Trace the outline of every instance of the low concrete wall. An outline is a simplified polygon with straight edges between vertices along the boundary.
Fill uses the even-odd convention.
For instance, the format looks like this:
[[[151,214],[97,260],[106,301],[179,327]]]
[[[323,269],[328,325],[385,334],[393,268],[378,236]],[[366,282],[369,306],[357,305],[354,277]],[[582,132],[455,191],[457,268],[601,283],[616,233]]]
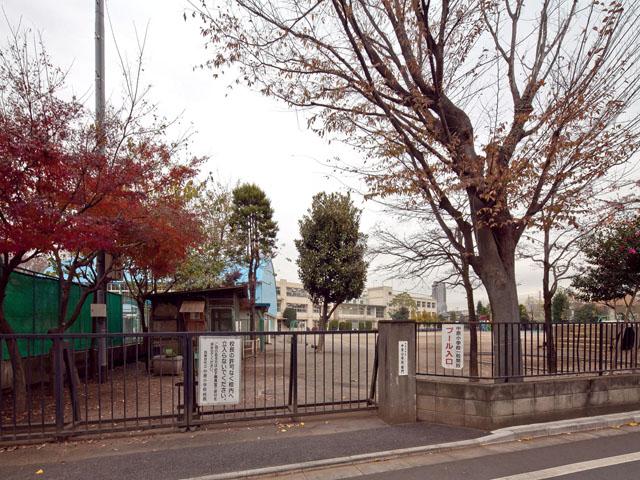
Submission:
[[[501,383],[493,384],[422,377],[417,379],[417,415],[419,420],[452,425],[459,425],[490,430],[509,426],[631,410],[640,408],[640,374],[625,374],[588,378],[565,378],[543,379],[518,383]]]

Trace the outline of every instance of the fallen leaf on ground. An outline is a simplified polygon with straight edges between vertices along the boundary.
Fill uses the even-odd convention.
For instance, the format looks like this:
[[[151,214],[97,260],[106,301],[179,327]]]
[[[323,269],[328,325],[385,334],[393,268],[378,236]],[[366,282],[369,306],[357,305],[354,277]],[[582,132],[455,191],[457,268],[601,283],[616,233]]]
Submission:
[[[37,474],[35,475],[40,475],[44,473],[44,470],[42,469],[37,470],[35,473]]]

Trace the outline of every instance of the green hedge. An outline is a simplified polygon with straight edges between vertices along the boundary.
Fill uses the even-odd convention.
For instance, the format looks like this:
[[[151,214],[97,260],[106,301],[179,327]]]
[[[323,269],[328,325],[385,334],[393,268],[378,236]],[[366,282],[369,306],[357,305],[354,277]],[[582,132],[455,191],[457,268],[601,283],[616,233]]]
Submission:
[[[359,322],[358,325],[358,330],[364,330],[366,329],[365,322]]]
[[[340,323],[336,320],[332,320],[329,323],[329,327],[327,328],[331,331],[333,331],[338,330],[339,324]]]
[[[371,330],[373,329],[373,325],[372,321],[366,321],[365,324],[365,330]]]

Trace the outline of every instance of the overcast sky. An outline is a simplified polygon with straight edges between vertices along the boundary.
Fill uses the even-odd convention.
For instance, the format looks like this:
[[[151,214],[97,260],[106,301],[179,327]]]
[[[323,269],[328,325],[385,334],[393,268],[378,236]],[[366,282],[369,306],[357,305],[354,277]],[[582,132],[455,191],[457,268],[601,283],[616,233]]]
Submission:
[[[114,47],[114,35],[122,54],[133,60],[137,52],[136,31],[142,36],[148,24],[148,36],[144,59],[144,82],[152,86],[151,99],[158,104],[161,113],[169,118],[181,116],[184,129],[193,124],[192,154],[209,157],[204,174],[210,170],[224,182],[249,181],[259,184],[270,197],[280,229],[279,240],[281,247],[274,263],[278,277],[297,281],[295,239],[298,233],[297,222],[309,206],[313,195],[320,191],[346,191],[344,184],[358,187],[356,178],[336,180],[325,165],[327,160],[337,156],[348,162],[359,162],[358,154],[339,144],[331,144],[306,130],[303,117],[283,104],[242,87],[228,88],[229,79],[214,79],[210,70],[193,69],[208,59],[199,30],[199,23],[193,20],[185,22],[183,16],[187,3],[182,0],[107,0],[106,38],[107,98],[115,102],[119,101],[122,84],[118,59]],[[0,0],[1,5],[9,22],[14,25],[21,21],[24,26],[41,33],[48,52],[57,65],[69,69],[69,86],[93,108],[94,50],[94,2],[90,0]],[[519,297],[538,296],[540,272],[528,265],[518,264]],[[368,286],[384,283],[398,289],[407,289],[430,294],[430,284],[437,278],[426,278],[421,282],[390,281],[371,272]],[[366,233],[381,219],[379,207],[372,203],[355,200],[364,209],[362,227]],[[464,308],[465,302],[462,292],[448,292],[449,308]],[[2,21],[0,31],[3,43],[8,35],[7,23]],[[483,291],[478,293],[479,298],[487,297]]]

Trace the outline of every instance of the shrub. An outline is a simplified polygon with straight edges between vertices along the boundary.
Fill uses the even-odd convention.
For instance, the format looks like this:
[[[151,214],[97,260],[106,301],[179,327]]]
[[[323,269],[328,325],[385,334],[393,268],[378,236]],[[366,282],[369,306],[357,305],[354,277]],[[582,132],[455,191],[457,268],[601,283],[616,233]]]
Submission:
[[[372,321],[366,321],[365,324],[365,328],[366,330],[370,330],[374,329],[372,327]]]
[[[358,330],[364,330],[366,329],[365,322],[359,322],[358,325]]]
[[[340,323],[336,320],[331,320],[329,323],[329,330],[333,331],[338,330],[339,324]]]
[[[339,322],[339,330],[343,331],[350,330],[350,322]]]

